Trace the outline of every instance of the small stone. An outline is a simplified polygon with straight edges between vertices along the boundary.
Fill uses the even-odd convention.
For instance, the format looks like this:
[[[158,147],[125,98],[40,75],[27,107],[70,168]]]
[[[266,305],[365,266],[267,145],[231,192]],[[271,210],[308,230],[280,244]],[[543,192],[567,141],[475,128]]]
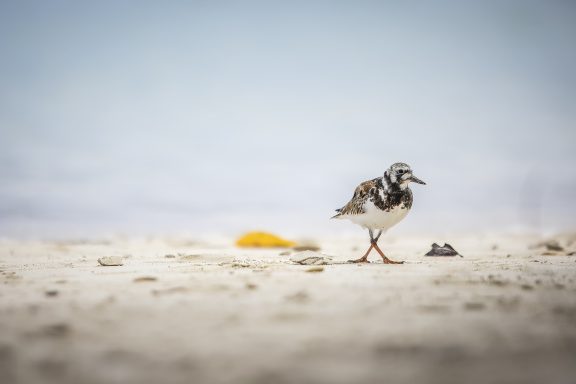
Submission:
[[[322,272],[324,271],[324,267],[319,266],[317,267],[312,267],[307,269],[306,272],[311,273],[315,273]]]
[[[324,255],[320,253],[312,251],[302,251],[304,252],[299,252],[290,257],[291,261],[297,264],[306,265],[326,265],[332,263],[332,257]]]
[[[522,286],[521,284],[521,289],[526,290],[532,290],[535,288],[531,285],[527,284],[523,284]]]
[[[103,266],[121,266],[123,265],[123,261],[122,257],[116,256],[106,256],[108,257],[103,257],[98,259],[99,264]]]
[[[564,249],[557,240],[548,240],[537,243],[529,247],[532,249],[541,248],[543,248],[548,251],[552,251],[559,252],[564,251]]]
[[[546,249],[550,251],[558,251],[560,252],[564,250],[564,248],[557,242],[559,241],[552,240],[554,241],[550,241],[545,244]]]
[[[163,257],[167,258],[176,258],[176,256],[172,254],[168,254]]]
[[[245,289],[251,290],[255,290],[259,287],[256,284],[252,283],[246,283],[245,287],[247,288]]]
[[[235,261],[230,264],[230,267],[235,268],[247,268],[251,267],[251,264],[249,262],[245,261]]]
[[[159,280],[155,277],[151,276],[141,276],[143,277],[138,277],[133,280],[135,282],[153,282]]]
[[[319,246],[312,244],[308,244],[306,245],[302,245],[294,246],[292,249],[295,251],[301,252],[302,251],[319,251],[321,248]]]
[[[444,246],[440,246],[436,243],[433,243],[431,247],[433,248],[430,251],[424,255],[427,256],[457,256],[464,257],[458,253],[450,244],[446,243],[445,242]]]
[[[45,292],[45,295],[48,297],[54,297],[58,296],[59,292],[60,291],[54,290],[49,290]]]

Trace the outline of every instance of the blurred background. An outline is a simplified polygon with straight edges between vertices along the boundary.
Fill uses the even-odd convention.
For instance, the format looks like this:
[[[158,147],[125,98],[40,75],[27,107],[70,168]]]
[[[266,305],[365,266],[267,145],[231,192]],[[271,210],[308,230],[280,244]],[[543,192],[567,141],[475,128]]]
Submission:
[[[364,233],[352,224],[328,220],[334,209],[346,204],[358,182],[380,176],[392,162],[408,162],[427,186],[414,185],[415,203],[411,215],[393,232],[468,231],[527,231],[544,233],[576,228],[576,150],[576,3],[569,1],[147,1],[0,1],[0,236],[51,237],[189,232],[232,234],[252,228],[297,235]]]

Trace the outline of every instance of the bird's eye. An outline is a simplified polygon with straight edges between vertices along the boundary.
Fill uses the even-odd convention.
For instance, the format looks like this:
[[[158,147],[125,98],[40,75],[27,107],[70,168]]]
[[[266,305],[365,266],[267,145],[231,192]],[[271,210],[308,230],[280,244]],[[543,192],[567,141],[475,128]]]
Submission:
[[[399,175],[400,174],[402,174],[406,171],[402,169],[398,170]]]

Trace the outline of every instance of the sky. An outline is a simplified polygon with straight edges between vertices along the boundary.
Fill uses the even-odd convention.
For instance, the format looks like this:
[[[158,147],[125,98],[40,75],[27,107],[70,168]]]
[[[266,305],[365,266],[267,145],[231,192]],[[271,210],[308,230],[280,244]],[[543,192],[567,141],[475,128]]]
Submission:
[[[348,201],[358,183],[379,176],[394,162],[407,162],[427,186],[414,185],[415,202],[411,213],[394,231],[401,233],[435,231],[562,231],[576,228],[576,54],[576,3],[567,1],[284,1],[0,1],[0,237],[66,237],[111,234],[221,233],[234,234],[253,228],[298,235],[362,233],[360,227],[327,219]]]

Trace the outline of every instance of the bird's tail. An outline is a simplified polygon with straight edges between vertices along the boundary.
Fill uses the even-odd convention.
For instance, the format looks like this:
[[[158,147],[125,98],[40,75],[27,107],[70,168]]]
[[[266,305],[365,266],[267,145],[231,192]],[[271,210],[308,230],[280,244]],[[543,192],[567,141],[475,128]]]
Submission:
[[[341,218],[342,215],[341,210],[342,209],[336,209],[336,213],[337,211],[338,213],[330,218],[331,219],[337,219]]]

